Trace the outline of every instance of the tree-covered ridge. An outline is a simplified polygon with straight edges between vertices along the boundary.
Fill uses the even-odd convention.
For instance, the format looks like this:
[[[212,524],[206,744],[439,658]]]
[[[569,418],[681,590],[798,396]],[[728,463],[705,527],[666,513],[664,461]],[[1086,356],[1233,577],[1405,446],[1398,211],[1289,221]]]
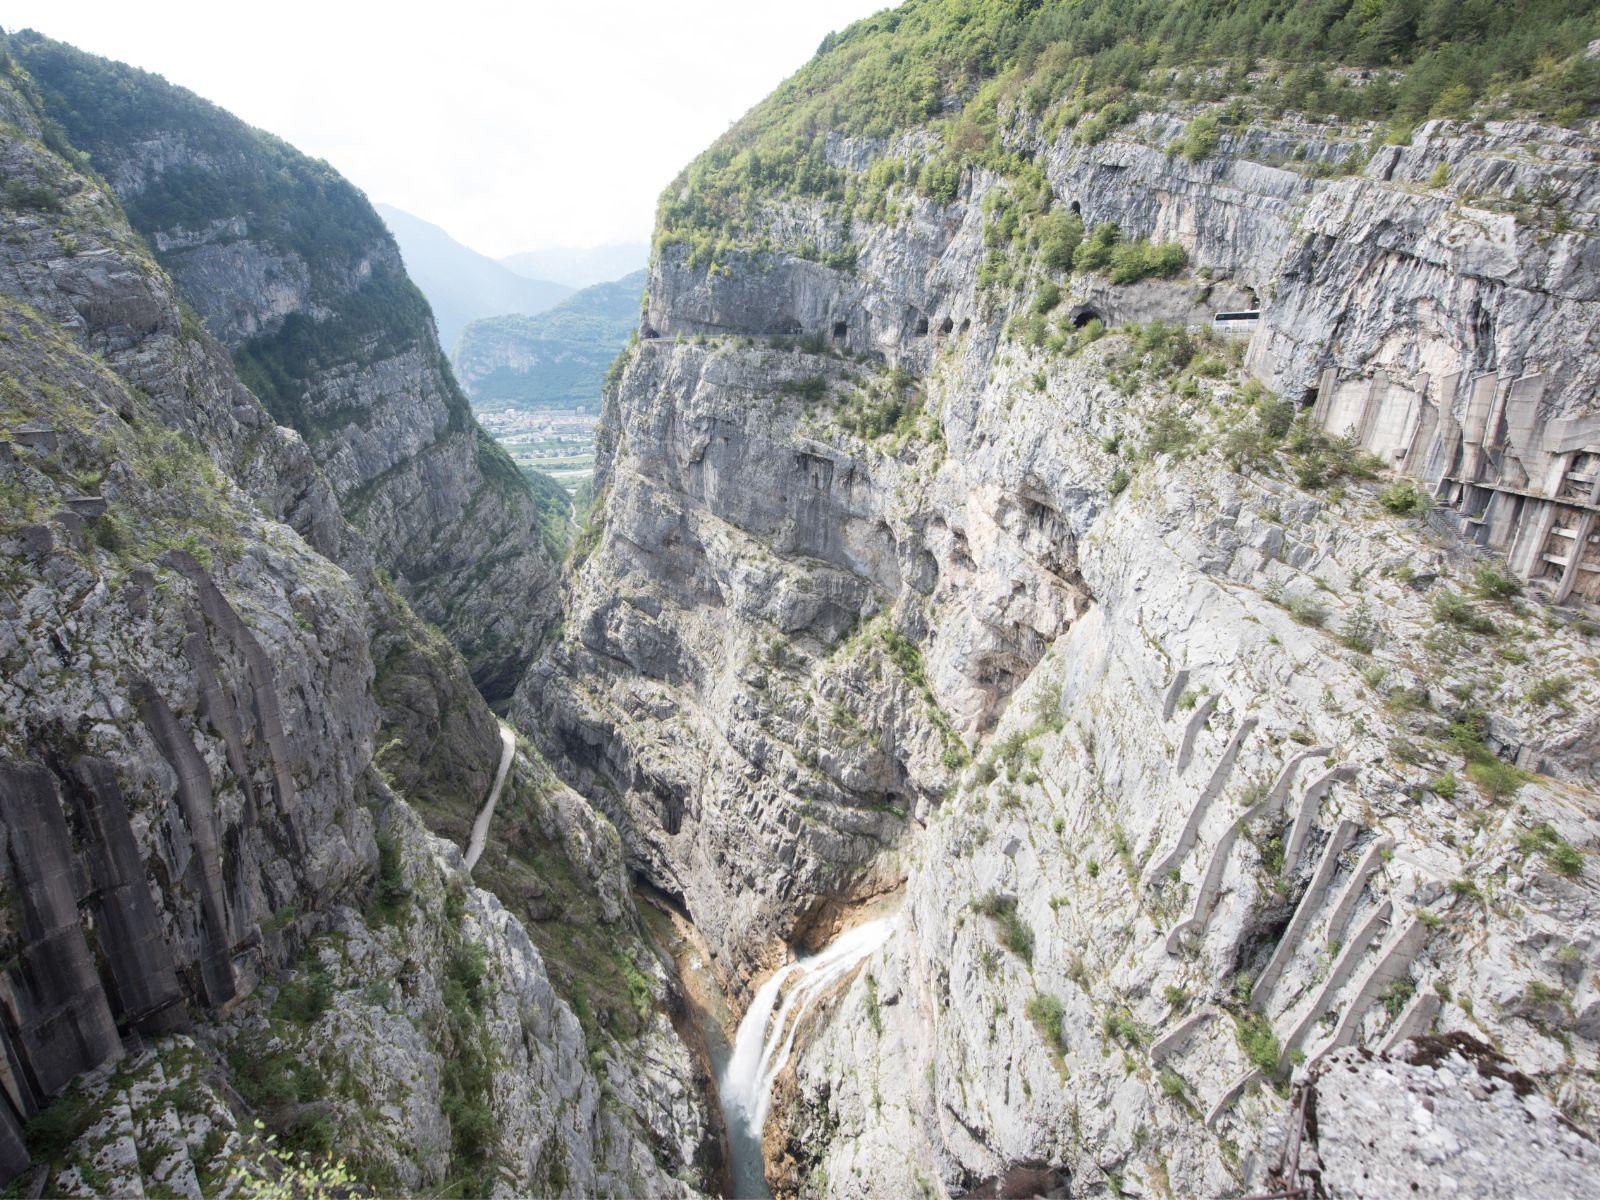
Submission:
[[[598,410],[605,370],[624,348],[638,324],[640,302],[647,276],[640,270],[621,279],[583,289],[555,307],[534,315],[512,314],[475,320],[464,330],[455,355],[455,364],[470,395],[480,405],[504,403],[523,408],[569,407]],[[513,367],[503,360],[514,356],[533,365]]]
[[[1600,37],[1598,0],[988,0],[911,0],[826,38],[814,58],[697,159],[662,195],[657,244],[687,244],[701,261],[717,261],[719,248],[760,239],[752,210],[764,194],[818,195],[854,208],[866,185],[829,164],[822,150],[826,133],[882,138],[925,123],[941,136],[942,156],[910,168],[908,180],[928,195],[953,194],[962,168],[973,162],[1015,168],[1000,143],[1001,124],[1021,111],[1043,120],[1047,134],[1069,129],[1080,141],[1095,142],[1157,101],[1249,99],[1236,117],[1247,120],[1252,108],[1276,115],[1286,110],[1410,123],[1434,116],[1528,112],[1563,122],[1600,112],[1600,62],[1582,57],[1587,44]]]
[[[427,303],[405,274],[390,233],[363,193],[325,162],[314,159],[158,75],[24,31],[9,38],[9,48],[28,71],[47,110],[77,149],[119,189],[130,224],[147,236],[204,231],[213,223],[245,217],[251,238],[304,261],[318,315],[296,312],[233,348],[240,375],[281,422],[293,426],[313,443],[330,430],[329,418],[313,419],[306,392],[316,372],[350,361],[371,362],[432,341],[432,318]],[[151,142],[180,143],[182,153],[152,169],[135,148]],[[471,415],[459,392],[451,387],[452,428],[465,428]],[[157,256],[181,278],[182,244]]]
[[[645,287],[646,273],[640,270],[622,279],[583,289],[554,307],[537,314],[516,313],[484,318],[474,322],[470,328],[485,333],[514,335],[540,341],[586,343],[619,336],[624,342],[637,323],[640,298]]]
[[[119,187],[130,222],[142,232],[204,229],[209,223],[248,213],[257,233],[300,255],[313,266],[354,265],[377,243],[392,245],[388,232],[361,192],[324,161],[306,156],[273,135],[254,128],[207,101],[151,72],[89,54],[26,29],[8,38],[9,49],[29,71],[51,117],[62,126],[73,145],[88,155],[95,168],[114,180],[131,144],[181,136],[189,157],[206,166],[178,165],[145,176],[135,194]]]
[[[212,224],[244,218],[248,238],[278,256],[299,258],[309,282],[309,303],[236,342],[231,348],[238,375],[280,423],[294,427],[313,446],[373,417],[368,397],[353,389],[344,408],[319,397],[318,383],[343,371],[413,354],[432,376],[447,416],[443,437],[474,437],[476,474],[513,507],[532,506],[547,553],[555,557],[566,526],[566,501],[558,486],[536,487],[474,423],[470,407],[437,343],[430,305],[408,276],[392,234],[364,194],[334,169],[159,76],[25,31],[5,38],[4,46],[26,70],[50,119],[60,125],[71,145],[65,152],[86,158],[117,189],[131,225],[159,247],[158,235],[205,234],[218,241],[234,236]],[[191,245],[180,237],[156,255],[184,288],[183,263]],[[357,519],[385,476],[377,476],[350,492],[344,501],[346,515]],[[408,403],[419,398],[379,396],[378,403]],[[172,147],[172,153],[148,153],[150,142]]]
[[[203,230],[213,222],[247,217],[251,237],[304,260],[321,314],[297,312],[233,349],[239,374],[278,419],[315,443],[353,413],[314,414],[307,399],[315,375],[349,362],[369,363],[432,343],[432,318],[427,302],[406,275],[389,231],[363,193],[325,162],[310,157],[159,75],[84,52],[28,30],[8,38],[9,48],[30,74],[48,112],[96,168],[115,181],[121,172],[138,172],[138,185],[120,187],[129,221],[145,235]],[[150,141],[182,141],[182,161],[154,170],[136,164],[133,148]],[[471,412],[440,354],[439,368],[453,433],[467,429]],[[158,255],[165,260],[183,255],[179,249]]]

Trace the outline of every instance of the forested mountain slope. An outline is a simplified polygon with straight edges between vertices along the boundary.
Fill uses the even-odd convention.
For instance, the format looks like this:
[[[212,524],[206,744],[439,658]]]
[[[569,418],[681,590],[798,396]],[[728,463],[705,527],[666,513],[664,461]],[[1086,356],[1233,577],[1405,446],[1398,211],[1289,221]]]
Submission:
[[[641,270],[617,280],[588,287],[546,311],[532,315],[516,314],[475,320],[467,326],[455,350],[453,363],[473,403],[485,407],[598,409],[604,375],[637,328],[646,275]]]
[[[426,302],[407,276],[392,237],[363,195],[332,169],[158,77],[25,32],[11,38],[11,51],[36,79],[47,114],[104,177],[206,328],[231,350],[240,374],[278,420],[300,432],[351,520],[421,614],[444,629],[465,655],[480,686],[495,698],[509,693],[551,613],[554,595],[547,595],[566,514],[539,503],[516,468],[477,427],[438,343]],[[513,614],[490,598],[510,594],[523,596],[529,608]]]

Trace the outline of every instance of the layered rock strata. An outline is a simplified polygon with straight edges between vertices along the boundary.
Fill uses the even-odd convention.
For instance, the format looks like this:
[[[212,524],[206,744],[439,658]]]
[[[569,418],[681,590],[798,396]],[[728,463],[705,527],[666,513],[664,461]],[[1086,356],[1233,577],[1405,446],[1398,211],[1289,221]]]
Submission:
[[[393,238],[361,193],[329,168],[159,78],[29,34],[9,43],[37,80],[45,109],[100,172],[205,327],[232,352],[246,380],[279,422],[298,430],[347,517],[417,612],[444,630],[468,660],[477,685],[493,699],[506,699],[553,615],[550,589],[565,510],[555,488],[536,497],[512,463],[478,427],[441,351],[428,306],[407,277]]]
[[[824,1019],[807,1029],[766,1131],[769,1177],[785,1193],[864,1196],[1028,1185],[1221,1195],[1263,1178],[1262,1133],[1283,1111],[1269,1083],[1302,1061],[1433,1029],[1487,1031],[1540,1086],[1580,1114],[1592,1100],[1595,797],[1594,629],[1568,571],[1478,555],[1519,535],[1469,536],[1451,513],[1479,446],[1515,495],[1514,449],[1532,477],[1586,480],[1596,315],[1583,265],[1596,253],[1592,137],[1525,123],[1431,124],[1366,160],[1369,130],[1284,120],[1230,133],[1200,162],[1170,152],[1195,111],[1148,114],[1092,146],[1013,114],[1002,141],[1044,171],[1054,207],[1187,253],[1185,273],[1126,285],[1028,263],[997,287],[985,267],[1011,182],[970,167],[949,204],[900,188],[883,223],[792,193],[756,200],[743,214],[763,247],[699,257],[668,239],[655,260],[642,336],[608,399],[597,482],[603,489],[560,639],[524,683],[517,711],[545,714],[547,746],[616,819],[637,870],[683,901],[736,992],[850,903],[906,881],[901,926]],[[830,138],[828,163],[851,178],[885,155],[931,160],[938,145],[921,131],[886,140]],[[1378,466],[1406,474],[1414,457],[1435,466],[1420,494],[1359,482]],[[1559,196],[1560,227],[1515,206],[1532,191]],[[1534,580],[1528,609],[1504,606],[1519,573]],[[1291,402],[1277,433],[1262,429],[1274,391]],[[1424,401],[1454,420],[1423,428]]]
[[[215,1193],[240,1171],[277,1178],[295,1162],[248,1132],[262,1118],[308,1154],[349,1149],[374,1175],[433,1189],[469,1175],[488,1192],[685,1194],[706,1170],[704,1107],[682,1081],[693,1073],[664,1016],[613,1033],[534,947],[524,923],[465,877],[457,850],[428,836],[410,809],[486,788],[500,751],[494,723],[455,652],[383,580],[302,437],[278,425],[236,377],[225,349],[183,314],[176,289],[105,190],[44,122],[29,80],[10,63],[0,84],[0,160],[9,183],[0,224],[0,829],[3,833],[0,1169],[52,1194]],[[576,796],[530,781],[521,790],[549,794],[550,813],[535,819],[550,876],[577,879],[607,907],[592,936],[632,970],[640,1008],[666,1006],[670,982],[628,923],[637,922],[609,828]],[[359,1061],[347,992],[369,1023],[362,1073],[381,1060],[404,1118],[363,1108],[346,1064]],[[387,1002],[377,992],[410,961],[422,984]],[[441,1067],[475,1054],[486,1070],[467,1086]],[[573,936],[557,912],[545,912],[547,942]],[[260,1036],[264,1055],[230,1053],[238,1038]],[[330,943],[357,956],[319,961]]]

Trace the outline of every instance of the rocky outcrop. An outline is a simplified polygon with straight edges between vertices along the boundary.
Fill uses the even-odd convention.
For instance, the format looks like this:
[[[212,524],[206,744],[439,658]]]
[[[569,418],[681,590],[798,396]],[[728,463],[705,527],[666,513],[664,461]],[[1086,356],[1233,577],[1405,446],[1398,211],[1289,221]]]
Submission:
[[[1535,439],[1594,415],[1586,382],[1596,311],[1567,268],[1595,252],[1587,134],[1512,123],[1422,125],[1409,146],[1364,156],[1370,130],[1261,118],[1197,161],[1170,152],[1195,110],[1147,114],[1097,142],[1008,113],[999,138],[1049,185],[1041,207],[1185,251],[1187,270],[1126,285],[1044,266],[1027,235],[998,228],[1024,182],[968,166],[950,202],[891,187],[886,222],[841,205],[876,159],[937,160],[932,133],[827,141],[836,194],[741,197],[743,233],[705,249],[665,235],[653,266],[645,321],[604,414],[594,517],[562,636],[526,680],[515,711],[546,714],[546,744],[579,788],[605,797],[637,870],[683,900],[735,990],[857,901],[906,881],[898,930],[802,1037],[766,1130],[769,1177],[782,1193],[836,1196],[966,1192],[1036,1177],[1087,1195],[1100,1186],[1187,1195],[1231,1194],[1264,1178],[1263,1133],[1283,1112],[1269,1081],[1300,1061],[1417,1032],[1479,1028],[1575,1115],[1588,1108],[1593,1029],[1567,1047],[1529,996],[1588,1012],[1594,817],[1593,631],[1537,573],[1528,611],[1494,606],[1515,584],[1469,542],[1428,528],[1403,487],[1378,503],[1374,464],[1337,439],[1322,380],[1437,371],[1436,350],[1546,384],[1527,420]],[[1526,213],[1486,222],[1482,209],[1540,189],[1561,195],[1560,230]],[[1514,628],[1528,648],[1499,655],[1494,630]],[[1363,430],[1403,425],[1374,401]]]
[[[393,239],[363,196],[332,170],[159,78],[26,33],[10,40],[12,49],[37,80],[46,110],[89,157],[209,331],[231,350],[245,379],[278,421],[299,431],[349,519],[417,612],[446,631],[470,664],[476,684],[494,701],[508,696],[553,615],[549,591],[565,512],[545,510],[555,492],[535,496],[510,460],[478,428],[441,352],[427,305],[407,277]]]
[[[1572,1127],[1528,1079],[1480,1040],[1466,1034],[1420,1038],[1381,1058],[1359,1051],[1341,1051],[1312,1073],[1300,1164],[1304,1179],[1315,1178],[1324,1195],[1342,1200],[1396,1195],[1493,1197],[1509,1194],[1555,1198],[1582,1195],[1593,1189],[1596,1145]]]
[[[517,690],[511,713],[567,781],[519,746],[473,873],[411,813],[463,837],[500,756],[492,720],[406,594],[468,646],[488,691],[503,692],[542,623],[447,600],[537,593],[503,462],[474,438],[385,241],[370,236],[364,202],[317,166],[137,77],[105,129],[67,105],[103,171],[291,434],[276,427],[91,177],[51,150],[23,81],[3,86],[6,239],[0,240],[1,524],[0,830],[4,833],[1,1164],[37,1150],[55,1190],[213,1190],[219,1170],[294,1171],[294,1161],[238,1136],[247,1113],[305,1152],[344,1147],[375,1190],[680,1194],[715,1176],[703,1070],[671,1027],[681,999],[630,898],[630,875],[687,915],[736,1001],[776,962],[850,924],[864,900],[897,913],[884,943],[797,1009],[763,1137],[770,1181],[785,1196],[1050,1192],[1232,1195],[1281,1183],[1287,1136],[1357,1195],[1351,1127],[1379,1115],[1385,1180],[1426,1185],[1393,1163],[1476,1138],[1559,1180],[1591,1158],[1600,1001],[1595,989],[1596,649],[1583,567],[1592,527],[1593,135],[1519,123],[1424,124],[1407,147],[1378,147],[1380,130],[1173,108],[1079,134],[1004,100],[988,152],[959,170],[932,129],[825,139],[802,171],[747,171],[725,231],[664,229],[639,337],[605,402],[594,517],[576,547],[565,621]],[[1130,271],[1066,270],[1076,218],[1135,253]],[[310,230],[259,173],[265,162],[343,210]],[[1383,1110],[1461,1086],[1428,1131]],[[196,179],[232,181],[217,209],[181,209]],[[482,648],[498,620],[518,621],[511,647]],[[151,1045],[108,1072],[130,1030]],[[1213,148],[1179,142],[1212,115]]]
[[[317,1150],[336,1147],[351,1182],[389,1192],[414,1192],[456,1181],[478,1195],[696,1194],[672,1169],[689,1175],[706,1117],[698,1097],[681,1083],[692,1071],[664,1015],[632,1046],[642,1065],[590,1045],[570,1007],[560,998],[523,926],[488,893],[466,887],[458,848],[431,836],[403,805],[388,810],[397,867],[386,908],[331,907],[326,930],[308,942],[293,971],[260,990],[219,1023],[151,1038],[122,1060],[93,1069],[82,1080],[60,1153],[41,1180],[48,1194],[75,1196],[164,1192],[198,1197],[224,1193],[246,1181],[285,1180],[321,1168]]]

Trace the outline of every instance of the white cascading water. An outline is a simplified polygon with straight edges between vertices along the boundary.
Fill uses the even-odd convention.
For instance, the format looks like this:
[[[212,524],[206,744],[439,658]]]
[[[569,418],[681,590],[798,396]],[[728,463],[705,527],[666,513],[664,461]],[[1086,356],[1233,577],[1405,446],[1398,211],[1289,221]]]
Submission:
[[[720,1083],[722,1100],[730,1125],[735,1119],[744,1125],[742,1133],[759,1145],[769,1106],[772,1084],[789,1060],[799,1026],[815,1002],[825,991],[885,942],[892,928],[892,916],[869,921],[848,931],[817,954],[785,965],[760,987],[738,1028],[734,1048]]]

